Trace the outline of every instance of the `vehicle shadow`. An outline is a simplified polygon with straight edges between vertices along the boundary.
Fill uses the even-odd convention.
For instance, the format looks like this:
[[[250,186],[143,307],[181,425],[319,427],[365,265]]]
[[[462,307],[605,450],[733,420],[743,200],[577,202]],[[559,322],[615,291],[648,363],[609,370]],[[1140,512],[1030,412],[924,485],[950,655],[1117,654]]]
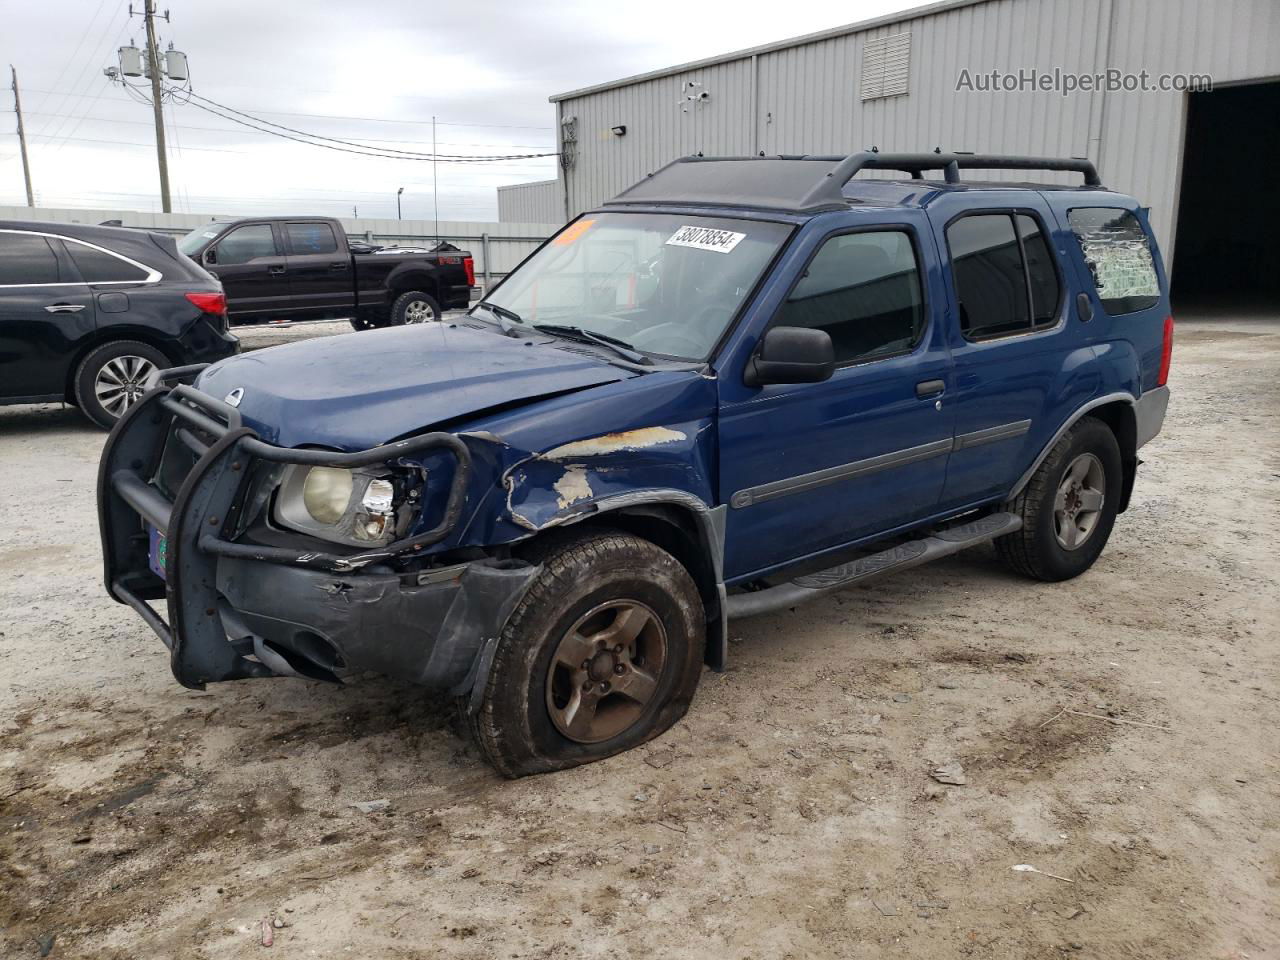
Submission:
[[[11,437],[20,438],[26,435],[45,435],[56,432],[85,437],[100,436],[104,441],[107,433],[93,424],[75,407],[65,404],[41,404],[0,406],[0,437]]]

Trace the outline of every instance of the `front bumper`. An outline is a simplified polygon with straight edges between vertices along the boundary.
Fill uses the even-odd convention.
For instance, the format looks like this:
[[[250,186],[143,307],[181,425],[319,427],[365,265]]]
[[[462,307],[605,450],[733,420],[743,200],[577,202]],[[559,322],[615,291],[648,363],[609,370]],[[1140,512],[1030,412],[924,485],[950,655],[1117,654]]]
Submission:
[[[537,568],[518,561],[486,559],[440,567],[415,559],[422,549],[444,539],[459,522],[470,468],[470,453],[457,437],[441,432],[355,453],[282,448],[265,442],[241,423],[237,410],[175,380],[194,376],[195,367],[166,372],[164,384],[131,408],[114,428],[103,451],[98,478],[98,504],[107,591],[118,601],[132,606],[169,648],[174,676],[185,686],[201,689],[207,682],[281,675],[335,680],[343,673],[372,670],[450,692],[466,692],[481,673],[503,624]],[[354,467],[385,462],[432,449],[445,449],[457,460],[441,522],[428,531],[366,553],[333,554],[251,542],[235,534],[248,483],[257,462]],[[166,444],[181,442],[199,456],[171,502],[155,483]],[[150,527],[166,538],[162,579],[149,566]],[[167,621],[146,601],[165,599]]]

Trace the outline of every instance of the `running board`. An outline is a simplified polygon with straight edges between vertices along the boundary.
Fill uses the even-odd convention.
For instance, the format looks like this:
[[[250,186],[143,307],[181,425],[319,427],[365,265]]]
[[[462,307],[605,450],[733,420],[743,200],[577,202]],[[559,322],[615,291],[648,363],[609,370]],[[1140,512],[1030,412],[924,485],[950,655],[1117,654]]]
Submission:
[[[758,591],[728,596],[727,610],[729,618],[742,618],[786,609],[846,587],[933,561],[995,538],[1016,532],[1023,526],[1021,518],[1011,513],[1000,512],[935,532],[929,535],[825,570],[799,577],[790,582]]]

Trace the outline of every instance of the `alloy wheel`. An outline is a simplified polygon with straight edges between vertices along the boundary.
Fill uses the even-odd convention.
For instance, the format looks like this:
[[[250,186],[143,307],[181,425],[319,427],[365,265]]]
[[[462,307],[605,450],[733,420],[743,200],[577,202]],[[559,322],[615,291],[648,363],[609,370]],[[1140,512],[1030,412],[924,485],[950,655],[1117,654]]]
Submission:
[[[109,359],[99,370],[94,381],[95,397],[107,413],[118,418],[151,388],[157,368],[149,359],[135,355],[125,355]]]
[[[428,322],[437,319],[435,312],[428,302],[420,300],[413,300],[408,303],[405,309],[404,323],[409,324],[415,324]]]
[[[580,618],[559,642],[552,658],[546,684],[546,705],[553,724],[563,736],[580,743],[598,743],[623,733],[639,719],[655,694],[668,655],[666,627],[652,609],[636,600],[613,600],[597,606]]]
[[[1055,496],[1054,505],[1055,536],[1060,546],[1067,550],[1076,550],[1088,541],[1098,526],[1105,500],[1105,471],[1099,458],[1091,453],[1082,453],[1072,460],[1064,474]]]

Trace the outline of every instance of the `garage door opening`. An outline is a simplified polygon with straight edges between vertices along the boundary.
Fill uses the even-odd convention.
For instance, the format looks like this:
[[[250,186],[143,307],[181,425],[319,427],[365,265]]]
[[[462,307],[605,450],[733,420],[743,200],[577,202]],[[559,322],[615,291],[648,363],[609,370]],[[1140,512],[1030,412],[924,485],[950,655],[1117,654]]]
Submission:
[[[1273,179],[1274,166],[1280,155],[1280,81],[1228,87],[1189,95],[1182,178],[1172,274],[1172,291],[1175,307],[1246,312],[1280,310],[1280,192]]]

